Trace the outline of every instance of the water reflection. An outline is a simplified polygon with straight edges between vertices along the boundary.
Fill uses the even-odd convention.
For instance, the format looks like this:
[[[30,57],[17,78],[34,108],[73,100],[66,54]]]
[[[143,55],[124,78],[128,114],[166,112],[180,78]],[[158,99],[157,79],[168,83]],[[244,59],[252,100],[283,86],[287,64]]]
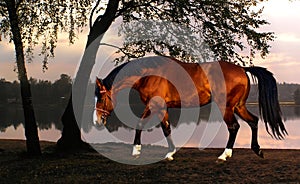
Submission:
[[[39,133],[41,140],[56,141],[59,137],[61,131],[63,127],[60,121],[61,116],[64,111],[64,104],[58,104],[54,105],[38,105],[34,107],[35,109],[36,120],[38,125]],[[24,126],[24,119],[22,106],[19,104],[8,104],[4,106],[0,106],[0,139],[25,139]]]
[[[296,116],[297,117],[295,118],[300,117],[300,106],[296,106],[295,108],[294,106],[294,113]]]
[[[176,123],[180,115],[180,110],[176,109],[170,109],[170,121],[173,127],[179,127],[180,131],[173,136],[174,142],[176,142],[180,145],[185,143],[185,146],[194,147],[199,147],[199,141],[203,134],[203,130],[207,125],[212,126],[217,124],[220,125],[216,136],[209,145],[209,147],[225,147],[228,135],[227,129],[225,123],[215,120],[213,122],[207,123],[211,110],[211,105],[200,109],[201,118],[197,119],[188,116],[184,117],[182,122]],[[133,141],[134,131],[123,123],[113,114],[108,120],[107,129],[96,127],[92,124],[92,119],[93,105],[86,105],[85,112],[85,122],[82,126],[83,137],[90,142],[104,143],[109,141],[114,142],[120,141],[131,144]],[[284,141],[278,141],[271,138],[266,131],[263,123],[259,122],[259,142],[263,148],[283,148],[300,149],[300,107],[296,106],[282,106],[282,112],[289,135]],[[57,141],[59,139],[62,126],[60,119],[64,109],[64,105],[60,104],[55,105],[41,106],[35,107],[40,136],[41,140]],[[23,115],[22,106],[15,104],[10,104],[4,107],[0,107],[0,138],[19,139],[25,139],[23,125]],[[153,142],[160,145],[165,145],[164,137],[159,125],[143,133],[142,140],[144,144],[153,144]],[[249,126],[242,121],[239,121],[241,126],[235,146],[238,147],[250,147],[251,134]],[[143,110],[143,105],[137,104],[131,107],[136,115],[140,115]],[[256,105],[247,106],[251,112],[258,114],[258,109]],[[190,139],[186,144],[183,140],[189,135],[189,130],[193,130],[194,132]],[[198,109],[187,109],[183,111],[197,111]],[[108,140],[109,134],[111,138]]]
[[[34,106],[35,110],[36,120],[38,124],[39,130],[46,130],[50,129],[54,127],[55,129],[62,130],[62,125],[60,122],[60,118],[63,112],[64,112],[64,108],[65,107],[60,104],[55,104],[57,105],[46,105]],[[16,128],[21,125],[23,125],[24,119],[22,106],[17,104],[9,104],[4,107],[0,107],[0,113],[1,111],[0,120],[0,128],[1,132],[5,132],[5,131],[8,127],[12,126]]]

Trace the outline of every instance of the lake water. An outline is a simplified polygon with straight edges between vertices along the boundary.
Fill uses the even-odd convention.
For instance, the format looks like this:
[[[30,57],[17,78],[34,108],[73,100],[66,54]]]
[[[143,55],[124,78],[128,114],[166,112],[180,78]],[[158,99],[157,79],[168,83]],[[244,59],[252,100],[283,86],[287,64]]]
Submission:
[[[216,147],[221,148],[225,147],[228,137],[228,132],[225,123],[218,120],[211,120],[208,122],[207,117],[202,117],[199,122],[191,121],[184,119],[182,122],[172,126],[172,136],[176,146],[195,147]],[[259,142],[262,148],[295,149],[300,149],[300,107],[290,106],[281,106],[286,128],[289,134],[284,140],[275,140],[266,131],[264,123],[259,122]],[[132,144],[135,131],[123,125],[119,122],[111,125],[106,128],[93,126],[91,119],[92,109],[87,110],[91,112],[86,114],[86,116],[90,117],[90,121],[82,127],[82,136],[85,141],[92,143],[121,142]],[[39,134],[40,140],[56,141],[60,138],[62,127],[60,122],[60,118],[63,112],[64,108],[63,106],[51,106],[47,107],[43,106],[36,109],[37,121],[39,125]],[[17,105],[5,106],[0,108],[1,115],[0,120],[0,139],[25,139],[23,124],[23,114],[21,106]],[[158,126],[143,132],[142,137],[142,144],[149,144],[166,146],[167,144],[164,138],[161,128]],[[241,120],[239,120],[241,127],[239,131],[235,145],[235,147],[246,148],[250,148],[251,135],[251,131],[249,126]],[[255,114],[258,114],[257,106],[249,106],[249,110]],[[179,113],[175,110],[170,116],[178,114]],[[207,110],[203,110],[204,115],[205,114]],[[171,121],[175,121],[170,117]]]

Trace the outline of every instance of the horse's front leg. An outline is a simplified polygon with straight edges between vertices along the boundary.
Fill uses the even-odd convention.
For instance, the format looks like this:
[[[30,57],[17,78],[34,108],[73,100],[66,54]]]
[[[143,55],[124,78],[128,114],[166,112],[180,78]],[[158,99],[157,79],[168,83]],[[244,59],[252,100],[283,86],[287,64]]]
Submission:
[[[135,137],[134,140],[134,144],[132,154],[132,156],[137,157],[141,154],[141,136],[142,130],[140,129],[136,129]]]
[[[165,157],[166,159],[170,161],[174,159],[173,156],[176,152],[176,148],[172,140],[171,135],[171,129],[170,124],[168,120],[168,113],[169,112],[165,111],[163,121],[162,119],[161,125],[162,129],[167,141],[168,145],[168,152]]]
[[[133,145],[132,156],[137,157],[141,154],[141,135],[144,123],[144,120],[149,116],[151,112],[150,113],[150,108],[147,106],[144,111],[143,113],[140,121],[136,127],[136,129],[134,141]]]

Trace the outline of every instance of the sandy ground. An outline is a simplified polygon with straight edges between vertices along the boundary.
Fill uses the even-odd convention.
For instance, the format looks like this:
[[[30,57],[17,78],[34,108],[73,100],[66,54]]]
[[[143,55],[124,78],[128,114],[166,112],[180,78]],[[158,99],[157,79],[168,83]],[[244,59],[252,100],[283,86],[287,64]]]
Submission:
[[[55,152],[55,143],[47,142],[41,142],[43,154],[40,158],[28,158],[25,153],[25,142],[13,140],[0,140],[0,183],[104,183],[206,183],[300,183],[300,150],[264,150],[265,159],[258,158],[250,149],[234,149],[234,156],[222,165],[215,162],[218,155],[222,153],[223,149],[209,149],[201,150],[194,148],[183,148],[178,151],[171,162],[164,160],[154,163],[146,165],[130,165],[118,163],[107,158],[98,153],[82,153],[63,154]],[[122,153],[126,156],[129,146],[123,145],[110,145],[110,150],[114,147],[113,151]],[[157,148],[156,155],[167,150],[164,148]],[[98,145],[99,149],[105,149],[108,145]]]

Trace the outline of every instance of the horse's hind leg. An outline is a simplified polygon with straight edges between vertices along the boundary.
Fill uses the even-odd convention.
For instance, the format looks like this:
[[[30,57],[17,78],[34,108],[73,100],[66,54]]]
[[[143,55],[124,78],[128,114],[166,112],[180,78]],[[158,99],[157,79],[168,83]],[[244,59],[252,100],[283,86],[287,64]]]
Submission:
[[[236,138],[238,131],[240,127],[237,120],[234,115],[232,108],[227,107],[225,112],[224,119],[225,122],[227,126],[229,133],[229,137],[225,151],[218,157],[218,161],[222,161],[221,162],[228,160],[226,159],[232,156],[232,151]]]
[[[168,113],[166,110],[164,113],[164,117],[161,123],[161,125],[162,129],[167,141],[168,145],[168,152],[165,157],[168,160],[173,160],[173,156],[176,152],[176,148],[172,140],[171,135],[171,130],[170,123],[168,121]]]
[[[248,111],[245,105],[243,105],[236,108],[235,111],[239,116],[241,118],[248,123],[248,124],[251,128],[252,133],[251,148],[257,155],[263,158],[263,153],[260,149],[257,138],[258,138],[258,118],[252,114]]]

